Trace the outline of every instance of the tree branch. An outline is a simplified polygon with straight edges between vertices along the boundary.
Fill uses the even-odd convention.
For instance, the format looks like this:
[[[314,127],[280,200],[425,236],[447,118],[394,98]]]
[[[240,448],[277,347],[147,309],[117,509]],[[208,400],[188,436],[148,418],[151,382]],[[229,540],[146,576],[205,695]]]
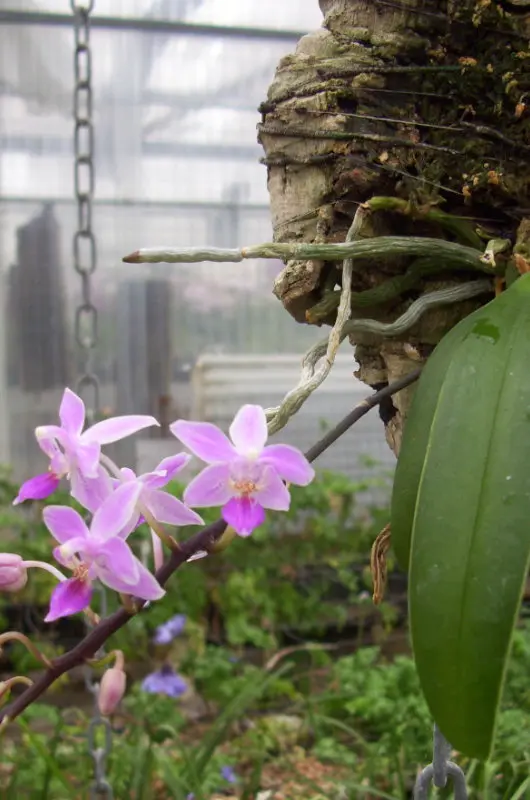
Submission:
[[[75,667],[81,665],[94,656],[110,636],[126,625],[132,615],[124,608],[120,608],[93,628],[73,649],[53,660],[52,665],[37,678],[34,683],[16,698],[11,704],[0,710],[0,724],[6,720],[13,720],[35,701],[61,676]],[[367,397],[353,408],[351,412],[319,441],[307,451],[306,456],[311,463],[362,417],[386,398],[396,393],[416,381],[421,373],[420,367],[406,376]],[[179,544],[179,548],[171,553],[160,569],[154,574],[163,587],[175,571],[199,550],[208,550],[222,535],[227,527],[225,521],[220,519],[201,529],[184,542]],[[146,603],[138,601],[137,607],[141,610]]]

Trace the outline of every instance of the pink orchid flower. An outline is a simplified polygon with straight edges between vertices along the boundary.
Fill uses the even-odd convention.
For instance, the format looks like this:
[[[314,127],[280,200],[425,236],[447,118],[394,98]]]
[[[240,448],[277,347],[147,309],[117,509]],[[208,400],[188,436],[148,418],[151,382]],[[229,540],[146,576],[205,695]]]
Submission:
[[[265,509],[288,510],[290,503],[290,495],[284,481],[303,486],[308,485],[314,477],[314,471],[305,457],[297,448],[282,444],[265,446],[268,436],[265,412],[259,405],[245,405],[237,413],[229,429],[231,442],[221,430],[211,423],[178,420],[170,426],[171,432],[198,457],[209,465],[190,482],[183,495],[184,503],[195,507],[222,506],[222,517],[241,536],[247,536],[265,520]]]
[[[122,483],[136,481],[140,487],[140,493],[136,509],[133,516],[120,535],[125,538],[140,524],[146,520],[144,515],[147,511],[157,522],[176,526],[197,525],[204,525],[202,518],[175,497],[161,490],[172,480],[174,476],[184,468],[191,458],[187,453],[181,453],[161,460],[153,472],[138,476],[129,468],[121,468],[120,473]],[[163,553],[162,542],[156,533],[151,529],[151,536],[155,569],[159,568],[163,561]]]
[[[88,607],[91,601],[93,580],[99,579],[106,586],[118,592],[134,596],[144,600],[158,600],[164,595],[164,591],[155,578],[134,555],[127,543],[121,538],[120,533],[133,515],[142,487],[136,481],[119,486],[105,501],[94,515],[89,529],[81,517],[74,509],[63,506],[48,506],[43,513],[43,521],[52,535],[60,544],[52,553],[59,563],[73,571],[73,577],[58,584],[52,592],[49,612],[44,621],[49,622],[81,611]]]
[[[138,506],[146,509],[157,522],[174,526],[203,525],[204,522],[200,516],[175,497],[161,490],[189,463],[191,457],[184,452],[165,458],[155,467],[154,471],[138,476],[130,468],[121,468],[120,473],[122,482],[138,482],[140,489],[138,501]],[[124,538],[139,525],[143,513],[137,509],[121,534]]]
[[[46,498],[56,490],[62,477],[68,477],[71,482],[71,494],[87,509],[94,512],[111,491],[110,478],[100,463],[101,446],[119,440],[150,426],[159,424],[154,417],[143,415],[129,415],[110,418],[97,423],[84,431],[85,417],[85,407],[81,398],[66,387],[59,410],[60,426],[52,425],[38,427],[35,432],[39,447],[50,459],[49,471],[28,480],[22,485],[14,502],[15,505],[29,499],[35,500]]]

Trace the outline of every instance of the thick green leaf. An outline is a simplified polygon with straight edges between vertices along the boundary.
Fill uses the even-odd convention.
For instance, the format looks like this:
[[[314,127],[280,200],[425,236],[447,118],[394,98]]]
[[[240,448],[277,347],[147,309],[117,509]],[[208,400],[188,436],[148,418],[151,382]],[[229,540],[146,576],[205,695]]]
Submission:
[[[492,746],[496,716],[513,629],[528,568],[530,540],[530,274],[517,281],[507,292],[473,315],[474,324],[453,351],[434,414],[418,492],[411,547],[409,586],[410,618],[413,647],[421,684],[434,719],[455,748],[475,758],[487,759]]]
[[[418,490],[431,428],[440,393],[453,353],[474,325],[477,315],[482,315],[482,308],[464,319],[443,338],[428,360],[417,386],[405,427],[393,484],[391,511],[392,544],[398,564],[404,571],[408,571],[411,538]]]

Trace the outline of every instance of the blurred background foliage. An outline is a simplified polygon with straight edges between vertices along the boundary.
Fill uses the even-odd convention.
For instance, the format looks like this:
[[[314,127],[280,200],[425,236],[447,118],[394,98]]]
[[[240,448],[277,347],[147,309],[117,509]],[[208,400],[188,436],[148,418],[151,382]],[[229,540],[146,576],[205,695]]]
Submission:
[[[292,489],[293,505],[287,514],[269,514],[266,524],[247,540],[236,539],[224,553],[185,565],[172,579],[165,598],[134,618],[109,644],[125,652],[130,689],[120,712],[113,717],[113,747],[107,770],[117,798],[188,798],[235,797],[274,800],[305,798],[409,798],[418,768],[430,762],[431,721],[407,647],[405,577],[393,569],[392,558],[385,602],[375,609],[370,596],[369,551],[373,539],[389,518],[386,506],[366,502],[375,487],[386,497],[387,476],[357,484],[338,474],[323,472],[308,489]],[[4,738],[0,783],[3,797],[70,798],[84,796],[93,770],[85,739],[92,705],[79,671],[61,680],[42,702],[31,707]],[[530,627],[523,625],[517,632],[493,761],[484,765],[453,755],[467,772],[472,800],[525,797],[530,788],[530,695],[527,676],[530,669]],[[46,573],[35,570],[22,593],[1,598],[2,627],[27,631],[46,654],[54,655],[72,646],[85,633],[82,619],[72,618],[45,627],[41,622],[52,585]],[[0,526],[6,546],[37,560],[49,558],[51,540],[40,520],[42,503],[15,509],[10,505],[16,491],[5,472],[0,483]],[[189,689],[179,698],[147,693],[142,689],[142,677],[164,664],[183,677]],[[16,643],[5,649],[2,664],[5,673],[31,674],[39,665]],[[153,643],[155,629],[177,613],[186,615],[184,631],[166,646]],[[131,538],[139,555],[145,554],[146,530],[139,529]],[[68,495],[56,495],[49,501],[71,503]],[[174,483],[171,490],[179,497],[183,487]],[[206,512],[207,522],[216,518],[215,510]],[[192,531],[178,530],[179,539]]]

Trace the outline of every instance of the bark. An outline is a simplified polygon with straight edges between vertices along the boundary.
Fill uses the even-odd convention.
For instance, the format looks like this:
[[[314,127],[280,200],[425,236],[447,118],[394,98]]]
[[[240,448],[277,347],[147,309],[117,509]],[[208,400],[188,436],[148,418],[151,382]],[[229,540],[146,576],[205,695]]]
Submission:
[[[380,194],[405,199],[417,208],[436,205],[485,229],[488,236],[509,238],[522,256],[530,259],[530,4],[521,0],[409,0],[319,0],[324,17],[323,28],[302,38],[293,54],[281,60],[263,106],[259,137],[265,152],[275,241],[343,242],[358,204]],[[365,334],[354,341],[361,380],[377,388],[395,380],[425,359],[445,332],[479,304],[475,300],[428,314],[402,339],[386,341]],[[275,283],[274,293],[298,322],[307,323],[306,314],[340,278],[339,265],[321,262],[288,262]],[[372,215],[370,235],[396,234],[452,237],[431,222],[398,213],[383,212]],[[438,274],[392,303],[353,313],[388,321],[397,317],[418,294],[470,279],[469,273],[443,273],[443,263]],[[405,270],[409,262],[402,259],[358,264],[353,277],[353,291],[368,289]],[[402,391],[382,412],[389,444],[397,454],[413,389]],[[333,324],[334,313],[318,323]]]

